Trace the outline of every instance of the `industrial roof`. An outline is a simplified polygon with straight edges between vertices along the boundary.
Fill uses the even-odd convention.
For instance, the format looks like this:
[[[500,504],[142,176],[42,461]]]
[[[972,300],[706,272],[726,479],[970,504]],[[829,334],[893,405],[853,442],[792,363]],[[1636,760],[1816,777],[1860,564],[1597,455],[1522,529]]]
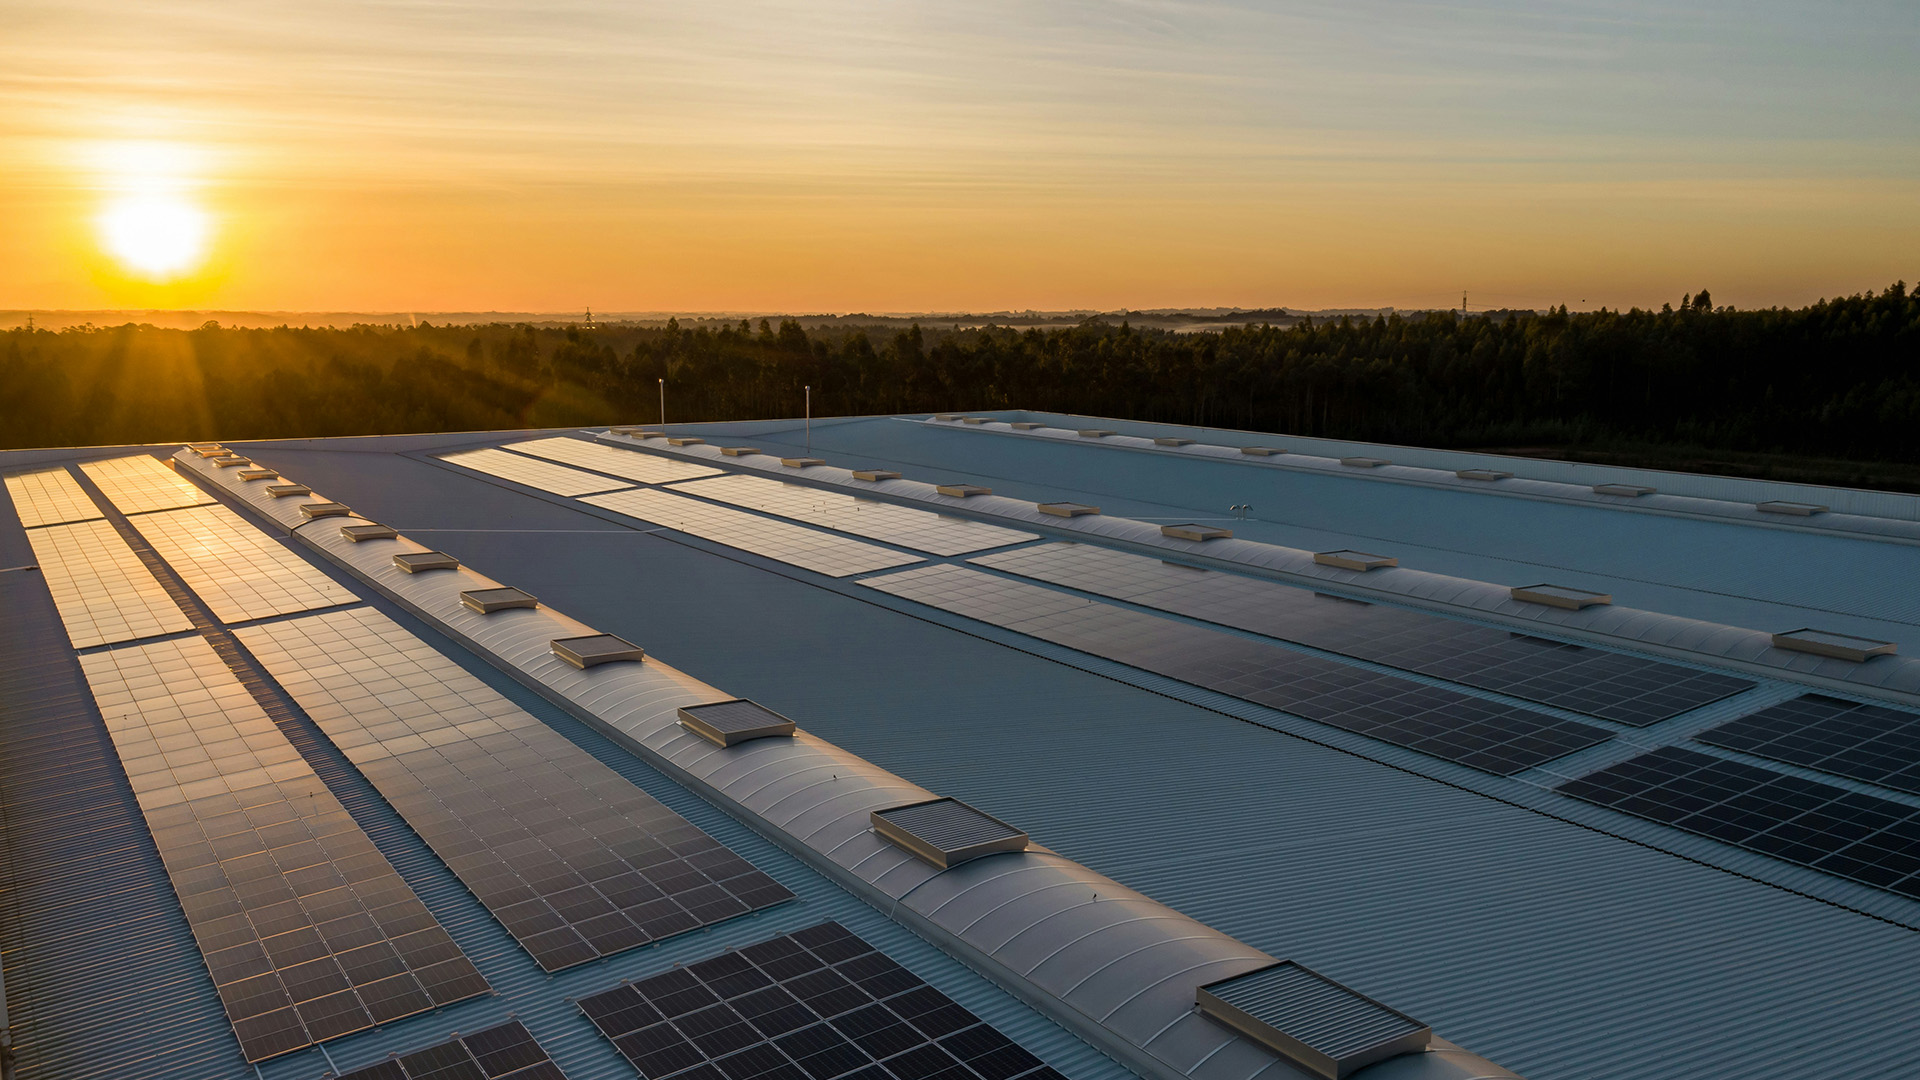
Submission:
[[[1363,1068],[1361,1077],[1909,1076],[1920,1057],[1902,1036],[1920,996],[1920,892],[1899,869],[1920,873],[1920,794],[1902,778],[1904,724],[1918,712],[1920,501],[1909,497],[1031,413],[673,425],[669,440],[597,429],[224,443],[314,494],[286,499],[180,446],[6,452],[0,458],[15,514],[0,514],[0,831],[0,944],[18,1076],[252,1076],[179,900],[80,661],[203,636],[489,984],[491,991],[257,1062],[266,1080],[338,1073],[518,1018],[567,1077],[633,1077],[636,1068],[569,1000],[835,920],[1073,1080],[1137,1074],[1235,1080],[1313,1075],[1272,1047],[1195,1012],[1195,987],[1289,960],[1433,1029],[1433,1049]],[[426,804],[399,801],[284,666],[245,650],[322,618],[330,628],[391,624],[467,673],[409,687],[450,717],[483,698],[540,722],[798,897],[547,973],[478,897],[466,863],[421,839]],[[942,795],[1031,836],[1031,845],[940,868],[873,833],[870,812]],[[681,726],[679,707],[738,697],[793,719],[798,732],[720,747]],[[99,580],[81,635],[42,573],[66,523],[104,516],[58,563],[67,593]],[[603,632],[643,647],[646,659],[580,669],[553,655],[552,640]],[[1773,635],[1808,628],[1894,646],[1862,662],[1777,646]],[[1571,610],[1515,599],[1513,588],[1544,584],[1608,595],[1611,603]],[[539,605],[481,614],[460,593],[523,588]],[[1720,789],[1688,788],[1670,764],[1717,762]],[[445,551],[458,567],[407,574],[393,555]],[[1357,570],[1314,560],[1341,549],[1398,561]],[[1223,540],[1163,536],[1170,522],[1223,528]],[[400,537],[354,543],[340,528],[378,522]],[[1100,514],[1061,518],[1038,503],[1097,504]],[[103,617],[126,587],[142,617]],[[308,501],[351,506],[349,516],[308,517]],[[1657,490],[1637,497],[1593,492],[1613,483]]]

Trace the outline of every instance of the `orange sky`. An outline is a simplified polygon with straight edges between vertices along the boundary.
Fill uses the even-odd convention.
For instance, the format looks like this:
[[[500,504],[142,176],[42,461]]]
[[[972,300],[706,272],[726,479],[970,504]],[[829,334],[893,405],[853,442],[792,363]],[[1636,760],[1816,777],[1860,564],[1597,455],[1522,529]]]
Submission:
[[[1653,306],[1705,285],[1722,304],[1795,304],[1920,276],[1919,8],[1871,0],[1828,11],[1778,2],[1318,3],[613,3],[373,5],[316,0],[296,6],[74,0],[25,9],[0,40],[0,308],[176,307],[291,310],[902,311],[1208,306],[1451,306],[1466,287],[1477,306]],[[173,212],[204,215],[203,254],[185,272],[138,271],[103,232],[106,214],[167,254]]]

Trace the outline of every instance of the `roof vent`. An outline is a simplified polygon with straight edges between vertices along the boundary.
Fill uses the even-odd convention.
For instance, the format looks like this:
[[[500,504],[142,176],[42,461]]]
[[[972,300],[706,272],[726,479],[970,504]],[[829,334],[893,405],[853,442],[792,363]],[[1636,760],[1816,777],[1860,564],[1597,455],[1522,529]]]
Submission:
[[[824,460],[810,457],[785,457],[780,459],[780,463],[784,466],[792,468],[805,468],[825,465]]]
[[[698,445],[704,444],[705,440],[699,437],[683,436],[677,437],[669,437],[667,441],[671,445],[679,447]]]
[[[397,532],[390,527],[378,524],[364,524],[366,525],[343,526],[340,530],[341,537],[356,543],[368,540],[397,539]]]
[[[1078,429],[1077,436],[1084,438],[1103,438],[1115,435],[1114,431],[1102,429]]]
[[[980,425],[993,421],[992,417],[975,416],[962,418],[963,423],[969,425]]]
[[[954,497],[964,498],[979,495],[990,495],[992,489],[970,484],[936,485],[936,491],[941,494]]]
[[[797,726],[788,718],[745,698],[679,708],[678,715],[681,726],[701,737],[723,747],[758,738],[792,736]]]
[[[1156,437],[1153,441],[1155,445],[1166,447],[1181,447],[1193,444],[1194,440],[1177,437]]]
[[[1014,422],[1009,425],[1013,430],[1022,431],[1030,431],[1040,429],[1047,425],[1037,422]]]
[[[855,479],[870,482],[901,479],[901,474],[896,471],[873,469],[854,470],[850,473]]]
[[[1167,537],[1193,541],[1204,541],[1218,539],[1230,538],[1234,535],[1231,530],[1191,523],[1163,525],[1160,530],[1161,534]]]
[[[872,829],[884,838],[929,863],[944,869],[990,854],[1025,851],[1030,840],[1027,834],[954,798],[939,798],[870,813]]]
[[[1597,494],[1626,497],[1638,497],[1656,493],[1657,489],[1652,487],[1639,485],[1611,483],[1592,485],[1592,490]]]
[[[1285,449],[1259,446],[1246,446],[1240,448],[1240,452],[1245,455],[1265,457],[1288,453]]]
[[[667,434],[664,432],[652,430],[644,430],[634,433],[632,437],[639,439],[667,438]]]
[[[1551,584],[1539,584],[1523,587],[1513,587],[1510,591],[1511,598],[1516,601],[1539,604],[1570,610],[1579,610],[1588,606],[1612,604],[1610,594]]]
[[[1071,502],[1051,502],[1037,504],[1037,509],[1044,514],[1068,518],[1086,515],[1097,515],[1101,512],[1098,507]]]
[[[1829,512],[1829,507],[1825,505],[1776,500],[1756,503],[1756,510],[1766,513],[1806,517]]]
[[[1455,475],[1460,479],[1480,481],[1494,481],[1513,478],[1514,474],[1511,472],[1498,470],[1472,469],[1456,470]]]
[[[189,447],[202,458],[214,458],[228,455],[232,452],[217,443],[210,444],[193,444]]]
[[[444,569],[456,569],[460,566],[458,560],[447,553],[436,551],[417,552],[396,554],[392,558],[393,565],[409,574]]]
[[[310,520],[324,517],[345,516],[350,513],[350,508],[343,504],[335,502],[315,502],[302,504],[299,508],[301,515]]]
[[[254,464],[250,458],[235,454],[228,454],[212,458],[212,462],[216,467],[223,468],[246,465],[250,466]]]
[[[1197,988],[1196,1000],[1203,1013],[1327,1080],[1342,1080],[1371,1064],[1396,1056],[1424,1051],[1432,1038],[1430,1027],[1294,962],[1284,962]]]
[[[962,419],[962,415],[954,413],[941,413],[933,415],[932,419],[936,421],[948,422],[957,421]]]
[[[503,587],[464,591],[460,593],[460,600],[463,605],[477,613],[485,615],[503,610],[524,608],[529,609],[538,607],[537,598],[517,588]]]
[[[1391,464],[1390,460],[1370,457],[1357,456],[1339,458],[1339,462],[1342,466],[1361,468],[1375,468]]]
[[[720,451],[724,456],[737,457],[756,455],[761,452],[758,448],[739,446],[734,447],[723,447]]]
[[[280,475],[274,470],[262,467],[256,467],[243,470],[237,474],[242,481],[249,481],[265,479],[278,479]]]
[[[1315,553],[1314,560],[1316,564],[1357,571],[1366,571],[1378,568],[1398,567],[1397,558],[1349,550],[1334,551]]]
[[[630,436],[644,435],[644,428],[640,426],[624,425],[613,426],[608,429],[610,433],[614,434]]]
[[[265,490],[276,498],[292,496],[304,496],[313,494],[307,485],[289,482],[278,484],[269,485]]]
[[[1774,633],[1771,638],[1772,644],[1778,648],[1856,662],[1863,662],[1875,656],[1895,655],[1898,649],[1895,643],[1857,637],[1809,628],[1803,628],[1783,633]]]
[[[602,664],[620,661],[644,661],[644,650],[620,637],[609,634],[594,634],[551,640],[550,648],[554,655],[582,670]]]

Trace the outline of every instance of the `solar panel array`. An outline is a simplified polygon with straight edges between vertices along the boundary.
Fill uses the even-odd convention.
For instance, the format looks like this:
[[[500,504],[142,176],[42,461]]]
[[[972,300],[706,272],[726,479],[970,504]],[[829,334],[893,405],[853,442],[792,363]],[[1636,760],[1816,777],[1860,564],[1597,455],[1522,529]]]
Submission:
[[[1204,628],[1081,598],[965,568],[942,565],[866,579],[863,585],[1299,716],[1495,774],[1510,775],[1611,737],[1607,730]]]
[[[1059,1073],[839,924],[830,921],[578,1000],[579,1007],[647,1080],[835,1080],[1063,1080]]]
[[[212,496],[174,471],[167,465],[147,454],[81,463],[80,468],[122,513],[129,515],[215,503]]]
[[[1695,736],[1701,742],[1872,783],[1920,795],[1920,715],[1876,705],[1863,704],[1810,693],[1719,726]]]
[[[231,623],[358,602],[355,594],[224,506],[215,505],[132,517],[130,522],[162,558],[221,621]]]
[[[1680,747],[1664,747],[1560,786],[1560,793],[1911,897],[1920,898],[1920,808]]]
[[[379,612],[365,607],[244,628],[234,634],[545,970],[553,971],[791,899],[789,890]]]
[[[102,517],[101,511],[65,468],[12,474],[5,477],[5,484],[23,525],[30,529],[46,525],[84,521]]]
[[[204,638],[190,637],[84,655],[82,667],[246,1058],[255,1061],[484,992],[486,982]]]
[[[626,482],[493,448],[484,448],[442,455],[439,460],[562,496],[574,496],[619,489],[629,486]]]
[[[580,501],[835,578],[919,562],[919,557],[789,523],[710,504],[656,490],[637,489],[587,497]]]
[[[341,1074],[336,1080],[566,1080],[563,1074],[520,1022],[514,1021]]]
[[[718,475],[721,470],[638,451],[621,449],[603,444],[562,437],[553,437],[509,444],[504,448],[642,483],[663,483]]]
[[[1037,535],[993,525],[761,477],[735,474],[676,486],[676,490],[847,533],[939,555],[956,555],[1037,539]]]
[[[39,568],[75,649],[139,639],[192,629],[191,621],[109,521],[97,520],[36,528],[27,532]]]
[[[1158,560],[1084,545],[1054,544],[971,560],[985,566],[1430,676],[1635,726],[1646,726],[1753,687],[1749,681],[1648,659],[1524,635],[1414,611],[1348,601],[1261,579],[1170,565]]]

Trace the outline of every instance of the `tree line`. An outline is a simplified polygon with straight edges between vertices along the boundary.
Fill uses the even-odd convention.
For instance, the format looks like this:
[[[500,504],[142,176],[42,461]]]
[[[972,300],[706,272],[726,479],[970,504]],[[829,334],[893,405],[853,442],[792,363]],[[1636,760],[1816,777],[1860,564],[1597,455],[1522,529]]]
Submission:
[[[1705,290],[1659,310],[1395,315],[1181,333],[1095,318],[1065,329],[804,327],[793,319],[702,325],[523,326],[519,325],[166,330],[141,325],[0,333],[0,446],[20,447],[657,422],[659,380],[665,379],[670,422],[798,416],[810,385],[815,416],[1020,408],[1433,446],[1568,444],[1608,439],[1885,462],[1920,462],[1920,297],[1900,283],[1879,292],[1827,300],[1799,309],[1736,310],[1715,306]]]

